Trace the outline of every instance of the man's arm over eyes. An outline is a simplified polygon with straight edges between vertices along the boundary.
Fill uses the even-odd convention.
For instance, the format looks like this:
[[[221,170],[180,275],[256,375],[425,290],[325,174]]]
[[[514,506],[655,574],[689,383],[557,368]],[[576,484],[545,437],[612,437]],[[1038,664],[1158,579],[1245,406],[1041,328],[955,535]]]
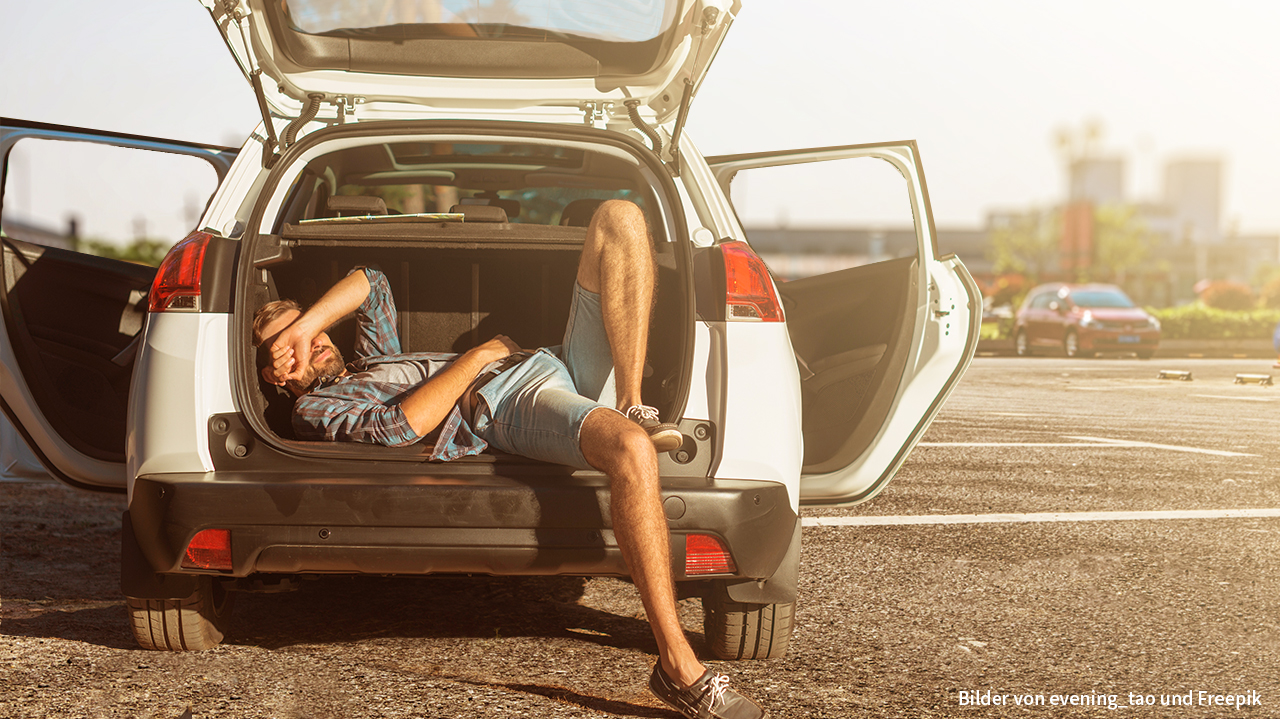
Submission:
[[[389,283],[385,275],[380,271],[366,266],[352,269],[352,273],[362,272],[368,283],[368,291],[363,301],[356,310],[357,329],[354,350],[357,357],[401,354],[402,348],[398,337],[397,322],[397,311]]]
[[[311,345],[313,340],[341,318],[357,310],[367,302],[371,293],[371,288],[365,272],[352,272],[334,285],[313,305],[304,312],[288,327],[281,331],[272,344],[271,350],[274,357],[278,358],[292,352],[291,368],[283,377],[290,379],[300,379],[304,370],[310,365]]]

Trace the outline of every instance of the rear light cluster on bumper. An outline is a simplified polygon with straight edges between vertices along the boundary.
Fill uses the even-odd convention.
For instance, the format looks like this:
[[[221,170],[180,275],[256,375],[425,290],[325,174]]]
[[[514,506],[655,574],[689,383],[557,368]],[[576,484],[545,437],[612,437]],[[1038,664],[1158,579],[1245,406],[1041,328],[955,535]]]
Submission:
[[[743,241],[726,241],[719,245],[723,257],[725,273],[726,320],[779,322],[784,320],[782,308],[766,265]]]
[[[188,544],[181,563],[182,568],[229,571],[233,568],[231,554],[230,531],[226,529],[205,529],[196,534]]]
[[[698,576],[720,574],[734,574],[737,570],[734,560],[721,541],[714,536],[703,534],[691,534],[686,536],[685,571],[686,576]]]
[[[177,244],[169,251],[159,267],[149,295],[149,312],[182,311],[200,311],[201,285],[205,254],[212,237],[209,233],[193,232]]]

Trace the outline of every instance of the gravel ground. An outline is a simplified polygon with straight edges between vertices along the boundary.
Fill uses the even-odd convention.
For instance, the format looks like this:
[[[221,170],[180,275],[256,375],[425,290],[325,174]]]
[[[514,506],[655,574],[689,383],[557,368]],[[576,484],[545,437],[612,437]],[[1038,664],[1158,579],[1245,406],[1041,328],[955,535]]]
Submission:
[[[4,512],[3,601],[0,628],[0,717],[673,717],[644,688],[655,647],[632,587],[618,580],[447,578],[428,579],[330,578],[307,583],[297,593],[240,596],[228,643],[208,652],[172,655],[135,648],[115,581],[120,497],[81,494],[52,483],[0,484]],[[1262,691],[1270,706],[1250,714],[1271,717],[1280,694],[1280,596],[1273,568],[1280,546],[1280,520],[1243,520],[1229,529],[1209,520],[1166,524],[949,526],[945,527],[809,528],[796,635],[786,660],[722,665],[741,688],[781,717],[879,717],[1022,716],[1027,708],[960,707],[959,692],[1169,695],[1194,691]],[[1036,708],[1044,716],[1094,716],[1103,709]],[[701,626],[697,599],[682,602],[686,628]],[[1144,716],[1174,716],[1157,705]],[[1185,716],[1228,715],[1199,708]]]

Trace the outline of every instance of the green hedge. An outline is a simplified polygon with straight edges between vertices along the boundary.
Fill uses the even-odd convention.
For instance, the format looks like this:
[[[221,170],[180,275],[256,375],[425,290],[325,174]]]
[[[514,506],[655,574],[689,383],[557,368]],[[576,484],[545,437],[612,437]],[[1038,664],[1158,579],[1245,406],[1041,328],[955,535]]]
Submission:
[[[1162,339],[1170,340],[1191,339],[1257,339],[1270,340],[1276,326],[1280,321],[1280,309],[1259,309],[1243,311],[1232,311],[1216,309],[1197,303],[1180,307],[1161,309],[1147,308],[1162,324]]]
[[[1002,340],[1012,338],[1012,330],[1015,320],[1011,317],[1009,318],[989,319],[984,321],[981,326],[980,335],[980,339],[985,340]]]

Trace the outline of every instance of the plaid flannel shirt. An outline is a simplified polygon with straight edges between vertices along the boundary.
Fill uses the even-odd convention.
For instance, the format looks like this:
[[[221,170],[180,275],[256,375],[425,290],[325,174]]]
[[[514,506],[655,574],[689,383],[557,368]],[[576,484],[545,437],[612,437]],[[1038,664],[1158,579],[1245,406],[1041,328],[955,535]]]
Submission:
[[[365,371],[387,363],[414,362],[425,368],[428,377],[434,376],[452,363],[459,356],[452,353],[402,353],[396,325],[396,311],[389,284],[384,274],[371,268],[356,268],[365,271],[371,291],[356,312],[357,332],[355,343],[355,360],[347,365],[348,374],[319,383],[295,402],[292,423],[298,438],[307,440],[353,441],[394,446],[403,446],[435,437],[430,459],[444,461],[481,453],[488,444],[473,433],[456,404],[437,431],[420,437],[410,426],[400,403],[420,385],[381,381],[369,377]]]

